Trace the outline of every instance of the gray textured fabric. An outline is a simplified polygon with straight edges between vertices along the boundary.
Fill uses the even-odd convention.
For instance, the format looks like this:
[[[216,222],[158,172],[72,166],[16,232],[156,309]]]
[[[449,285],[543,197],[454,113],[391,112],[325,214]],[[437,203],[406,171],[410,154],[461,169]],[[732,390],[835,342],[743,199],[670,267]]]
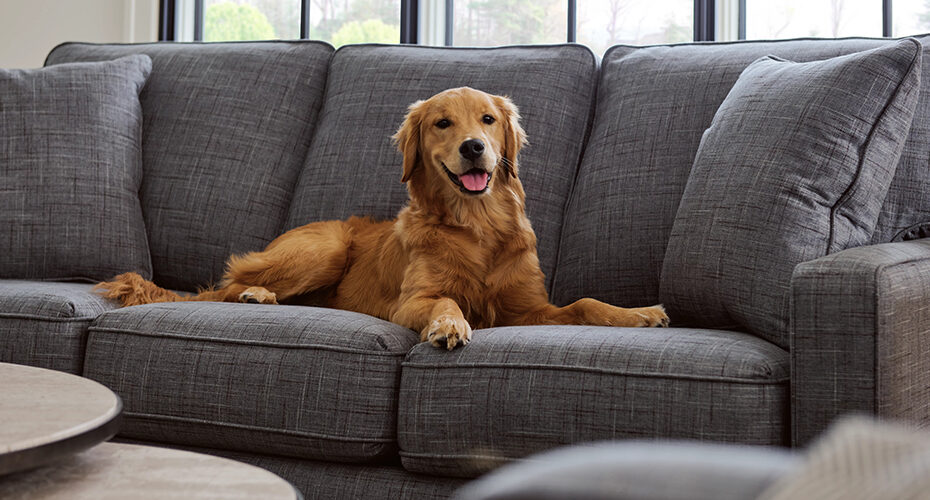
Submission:
[[[150,244],[155,281],[169,288],[192,290],[219,280],[229,254],[259,250],[282,231],[297,176],[305,158],[320,106],[332,47],[319,42],[264,42],[250,43],[98,45],[72,43],[59,46],[48,56],[47,65],[79,60],[111,59],[126,54],[143,53],[152,56],[153,72],[141,97],[144,119],[144,178],[140,195]]]
[[[751,64],[740,76],[704,134],[672,228],[660,279],[660,297],[673,321],[692,326],[716,328],[742,327],[785,348],[788,344],[789,294],[791,273],[797,264],[869,241],[912,120],[920,82],[920,44],[911,38],[883,47],[817,62],[797,63],[766,57]]]
[[[570,191],[588,123],[596,80],[596,63],[591,51],[581,46],[515,47],[484,49],[453,49],[428,47],[364,45],[339,48],[333,58],[327,92],[317,132],[299,182],[287,226],[294,227],[314,221],[366,215],[381,219],[394,218],[407,199],[406,188],[400,183],[402,157],[389,139],[400,125],[408,105],[445,89],[464,85],[495,94],[509,95],[519,108],[530,143],[519,155],[520,176],[527,193],[527,213],[538,236],[538,255],[549,285],[554,267],[564,207]]]
[[[374,463],[366,464],[350,464],[327,462],[236,452],[227,450],[185,446],[170,446],[175,448],[224,457],[258,466],[273,472],[289,482],[302,492],[306,500],[350,499],[355,500],[415,500],[447,498],[458,488],[464,484],[465,480],[454,478],[439,478],[414,474],[406,471],[398,465]],[[118,437],[114,441],[154,446],[166,446],[161,444]]]
[[[905,143],[904,149],[896,169],[896,173],[884,202],[871,243],[882,243],[894,241],[910,228],[916,225],[930,223],[930,183],[930,170],[927,166],[930,155],[930,90],[930,34],[916,37],[923,44],[921,88],[919,93],[915,116]]]
[[[790,451],[772,448],[685,442],[627,441],[575,446],[531,456],[526,461],[506,466],[465,486],[454,494],[454,500],[694,500],[753,500],[775,480],[796,470],[803,460]]]
[[[401,358],[419,340],[413,331],[369,316],[343,311],[310,307],[192,302],[138,306],[105,313],[90,327],[84,374],[113,389],[125,403],[120,434],[137,439],[336,461],[366,461],[393,453],[395,446],[397,396]]]
[[[753,61],[769,54],[795,61],[819,60],[895,43],[886,39],[801,40],[647,46],[614,46],[603,58],[594,123],[565,219],[557,272],[552,290],[553,300],[563,305],[586,295],[620,305],[632,306],[658,303],[660,272],[671,227],[703,133],[740,73]],[[930,169],[926,169],[930,148],[930,120],[915,119],[872,241],[889,241],[898,230],[930,219]],[[930,116],[930,49],[924,49],[922,70],[925,76],[918,102],[918,117]]]
[[[508,461],[563,444],[595,440],[650,437],[730,441],[751,444],[785,444],[788,439],[788,355],[784,350],[751,335],[729,331],[562,326],[497,328],[476,331],[467,348],[448,352],[423,344],[412,349],[403,365],[399,402],[398,441],[404,467],[414,472],[463,477],[475,476]]]
[[[0,278],[98,281],[119,272],[135,271],[151,276],[151,263],[138,195],[142,175],[141,150],[142,118],[139,95],[151,70],[151,60],[145,56],[133,56],[106,63],[78,64],[31,70],[0,70],[0,232]]]
[[[930,239],[854,248],[799,265],[792,278],[792,313],[791,364],[793,443],[801,446],[827,427],[837,416],[850,412],[862,412],[887,417],[897,417],[925,424],[930,421],[930,328],[930,245]]]
[[[78,374],[82,371],[85,343],[88,325],[100,314],[113,308],[112,304],[91,291],[92,285],[73,283],[62,283],[10,280],[0,280],[0,361],[41,367]]]

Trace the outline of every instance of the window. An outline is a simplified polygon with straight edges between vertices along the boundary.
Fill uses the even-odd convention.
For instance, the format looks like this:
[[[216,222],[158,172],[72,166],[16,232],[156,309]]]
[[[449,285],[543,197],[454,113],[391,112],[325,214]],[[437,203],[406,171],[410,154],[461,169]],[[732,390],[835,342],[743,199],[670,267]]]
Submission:
[[[882,36],[882,0],[780,0],[776,2],[768,0],[745,0],[746,39],[768,39],[810,37]]]
[[[637,45],[686,42],[694,40],[693,17],[693,0],[675,0],[667,1],[645,0],[583,0],[578,4],[577,41],[589,46],[595,53],[602,54],[606,48],[619,43]]]
[[[229,41],[300,38],[300,2],[285,0],[203,0],[203,27],[202,40],[207,41]]]
[[[549,43],[562,43],[566,42],[567,18],[567,2],[563,0],[459,0],[453,2],[454,8],[453,22],[454,30],[452,40],[455,45],[478,46],[488,46],[514,44]]]
[[[400,0],[309,0],[309,38],[328,41],[337,47],[348,44],[361,43],[400,43]]]
[[[893,6],[892,32],[891,35],[897,37],[914,34],[930,32],[930,0],[895,0]]]
[[[653,44],[708,40],[769,39],[802,37],[901,36],[930,32],[930,0],[161,0],[160,37],[165,40],[193,41],[311,38],[325,40],[337,46],[353,43],[417,43],[430,45],[488,46],[514,44],[580,42],[599,54],[612,44]]]

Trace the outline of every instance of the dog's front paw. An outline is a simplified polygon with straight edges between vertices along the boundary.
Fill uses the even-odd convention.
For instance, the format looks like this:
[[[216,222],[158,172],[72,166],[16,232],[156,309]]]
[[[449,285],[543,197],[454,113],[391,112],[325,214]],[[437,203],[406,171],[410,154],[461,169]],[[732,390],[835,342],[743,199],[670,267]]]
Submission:
[[[258,286],[256,287],[251,287],[242,292],[238,297],[238,301],[242,303],[276,304],[277,304],[275,293],[271,292],[263,287]]]
[[[662,305],[657,305],[655,306],[632,309],[631,312],[632,312],[641,319],[642,324],[636,326],[647,327],[669,327],[670,321]]]
[[[472,331],[470,326],[463,318],[447,315],[443,315],[431,321],[421,332],[421,341],[429,341],[433,346],[441,348],[444,347],[450,350],[454,349],[458,344],[467,345],[471,339]]]

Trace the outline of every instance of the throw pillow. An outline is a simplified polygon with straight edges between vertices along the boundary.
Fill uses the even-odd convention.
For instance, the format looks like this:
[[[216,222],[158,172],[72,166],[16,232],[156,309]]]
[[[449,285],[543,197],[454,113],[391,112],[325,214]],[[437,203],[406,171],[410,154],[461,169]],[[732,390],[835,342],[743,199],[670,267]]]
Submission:
[[[136,271],[151,276],[151,264],[138,193],[142,177],[141,148],[142,115],[139,94],[151,70],[149,56],[137,55],[106,62],[68,64],[32,70],[0,70],[0,242],[0,278],[98,281],[126,271]]]
[[[745,329],[783,347],[788,347],[789,291],[792,272],[798,263],[869,242],[914,114],[919,86],[921,45],[915,40],[906,39],[880,48],[821,61],[796,63],[772,57],[759,58],[744,70],[718,110],[702,138],[668,242],[660,280],[660,298],[665,304],[674,323],[694,326]]]

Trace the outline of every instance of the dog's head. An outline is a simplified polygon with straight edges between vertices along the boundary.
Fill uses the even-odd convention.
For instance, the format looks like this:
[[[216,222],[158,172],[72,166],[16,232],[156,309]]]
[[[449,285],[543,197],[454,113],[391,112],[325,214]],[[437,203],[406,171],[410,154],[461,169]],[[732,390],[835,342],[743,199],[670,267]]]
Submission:
[[[441,180],[446,186],[442,188],[466,197],[480,196],[492,190],[495,176],[517,177],[517,154],[526,141],[526,135],[519,123],[519,115],[516,106],[506,97],[492,95],[467,87],[461,87],[441,92],[426,100],[416,102],[410,106],[404,121],[394,138],[403,156],[403,183],[411,180],[420,168],[428,179]]]

